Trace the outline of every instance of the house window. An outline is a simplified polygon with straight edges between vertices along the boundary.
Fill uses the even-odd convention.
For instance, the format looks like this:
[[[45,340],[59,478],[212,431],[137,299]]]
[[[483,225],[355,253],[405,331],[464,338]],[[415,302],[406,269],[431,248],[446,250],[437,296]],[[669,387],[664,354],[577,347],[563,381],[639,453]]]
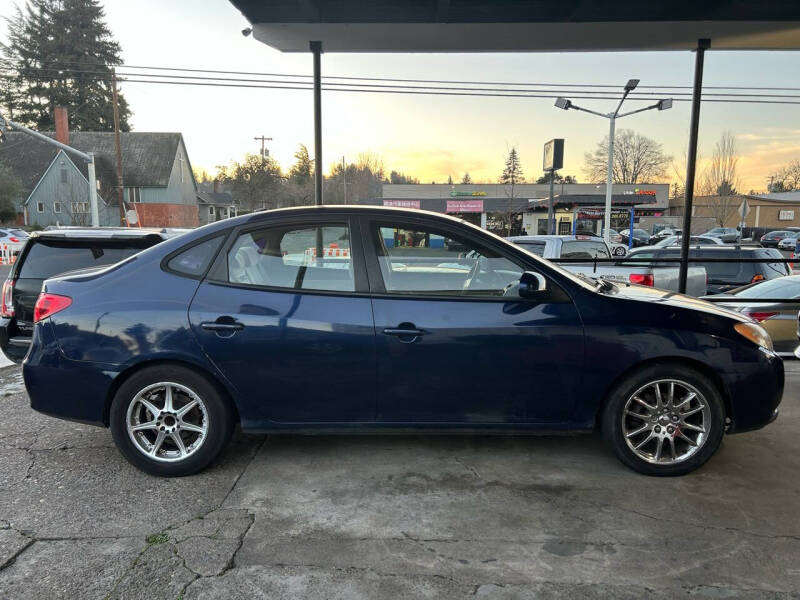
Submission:
[[[89,202],[72,202],[72,214],[85,213],[89,212]]]
[[[44,202],[39,201],[38,203],[37,201],[37,212],[42,213],[44,212]]]
[[[62,183],[68,183],[68,171],[65,169],[60,169],[61,184]]]
[[[134,203],[141,203],[141,188],[135,187],[128,187],[128,201]]]
[[[62,203],[58,201],[54,201],[54,212],[57,213],[61,213],[62,211]]]
[[[215,210],[213,206],[209,206],[209,216],[213,217],[215,213]]]

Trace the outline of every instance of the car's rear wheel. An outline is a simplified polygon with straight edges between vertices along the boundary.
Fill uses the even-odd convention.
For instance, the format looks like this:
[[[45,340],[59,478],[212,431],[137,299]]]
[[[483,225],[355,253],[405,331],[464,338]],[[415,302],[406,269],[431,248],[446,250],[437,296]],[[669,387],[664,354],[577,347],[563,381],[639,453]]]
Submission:
[[[707,377],[695,370],[681,365],[670,364],[643,368],[628,376],[613,389],[604,410],[602,424],[604,438],[621,461],[638,472],[651,475],[683,475],[703,465],[719,449],[724,431],[724,405],[719,390]]]
[[[161,476],[181,476],[196,473],[211,463],[220,453],[230,439],[234,424],[233,415],[228,403],[211,382],[197,372],[181,366],[160,365],[141,370],[133,375],[121,385],[112,402],[110,413],[110,426],[115,443],[127,460],[145,472]]]

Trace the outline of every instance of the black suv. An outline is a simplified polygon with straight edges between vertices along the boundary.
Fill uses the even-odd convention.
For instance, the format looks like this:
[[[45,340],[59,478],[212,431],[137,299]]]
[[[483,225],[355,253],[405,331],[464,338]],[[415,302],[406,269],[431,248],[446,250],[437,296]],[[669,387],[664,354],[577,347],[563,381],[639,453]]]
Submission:
[[[0,320],[0,347],[11,360],[18,362],[22,360],[27,352],[32,336],[34,307],[44,280],[63,273],[94,267],[111,265],[173,236],[170,230],[114,228],[59,228],[32,233],[19,255],[2,287],[2,302]]]
[[[725,292],[731,289],[759,281],[793,274],[787,263],[704,262],[689,262],[690,266],[700,266],[706,268],[707,278],[707,295],[716,294]],[[713,258],[718,259],[768,259],[772,258],[783,259],[783,255],[776,249],[770,248],[729,246],[696,246],[690,248],[689,257],[693,259]],[[628,256],[639,258],[671,258],[680,256],[680,247],[667,247],[663,248],[646,248],[631,251]]]

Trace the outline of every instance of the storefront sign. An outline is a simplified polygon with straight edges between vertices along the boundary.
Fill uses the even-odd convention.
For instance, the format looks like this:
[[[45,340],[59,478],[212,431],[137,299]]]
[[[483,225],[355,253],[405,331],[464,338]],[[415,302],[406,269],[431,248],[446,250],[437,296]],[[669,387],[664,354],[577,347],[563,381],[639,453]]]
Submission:
[[[416,209],[420,209],[421,200],[409,200],[387,199],[383,199],[383,206],[397,207],[406,208]]]
[[[477,196],[485,196],[488,194],[484,191],[461,191],[451,190],[450,195],[451,197],[472,196],[472,197]]]
[[[592,219],[599,220],[603,218],[605,213],[605,208],[581,208],[576,211],[576,218],[590,220]],[[631,213],[629,209],[612,208],[611,213],[612,217],[627,217]]]
[[[636,188],[634,192],[637,195],[643,195],[656,196],[656,191],[654,190],[644,190]]]
[[[794,210],[780,210],[778,219],[783,221],[787,220],[792,221],[790,220],[794,220]]]
[[[483,200],[447,200],[446,205],[446,213],[480,213],[484,212],[484,204]]]

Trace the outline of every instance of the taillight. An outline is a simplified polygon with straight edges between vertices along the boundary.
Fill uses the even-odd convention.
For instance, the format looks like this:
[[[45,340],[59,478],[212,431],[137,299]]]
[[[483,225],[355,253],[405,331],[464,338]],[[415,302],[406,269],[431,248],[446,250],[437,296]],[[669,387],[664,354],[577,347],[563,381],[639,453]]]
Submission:
[[[758,322],[762,322],[771,318],[779,314],[778,312],[757,312],[743,311],[743,313]]]
[[[751,283],[756,283],[754,282],[762,281],[765,279],[764,275],[760,274],[755,274],[751,280]]]
[[[15,237],[9,237],[9,240],[14,243],[18,243],[19,241],[19,239]]]
[[[2,297],[0,313],[3,317],[10,318],[14,317],[13,294],[14,280],[6,279],[2,287]]]
[[[72,301],[70,297],[47,293],[41,293],[36,302],[34,309],[34,322],[38,322],[57,313],[71,305]]]
[[[630,283],[652,287],[654,286],[654,278],[653,274],[639,274],[633,273],[629,275],[629,279]]]

